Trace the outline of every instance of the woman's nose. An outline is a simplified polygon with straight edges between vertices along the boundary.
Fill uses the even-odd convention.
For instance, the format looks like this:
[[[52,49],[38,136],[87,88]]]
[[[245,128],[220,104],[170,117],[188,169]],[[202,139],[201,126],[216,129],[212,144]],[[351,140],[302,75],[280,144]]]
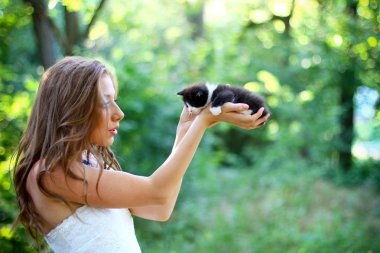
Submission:
[[[122,110],[121,110],[119,106],[116,106],[115,112],[113,113],[112,118],[113,121],[119,121],[123,119],[124,118],[124,114]]]

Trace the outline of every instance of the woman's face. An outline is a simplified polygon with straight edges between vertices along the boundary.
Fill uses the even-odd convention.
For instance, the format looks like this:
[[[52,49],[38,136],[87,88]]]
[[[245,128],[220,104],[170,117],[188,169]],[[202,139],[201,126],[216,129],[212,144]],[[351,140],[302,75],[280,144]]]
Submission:
[[[124,116],[124,114],[116,103],[115,96],[115,89],[112,80],[108,74],[104,74],[100,79],[98,84],[100,101],[98,111],[99,118],[96,125],[92,130],[90,138],[92,143],[101,146],[109,147],[114,141],[114,138],[117,134],[117,130],[119,127],[119,122]]]

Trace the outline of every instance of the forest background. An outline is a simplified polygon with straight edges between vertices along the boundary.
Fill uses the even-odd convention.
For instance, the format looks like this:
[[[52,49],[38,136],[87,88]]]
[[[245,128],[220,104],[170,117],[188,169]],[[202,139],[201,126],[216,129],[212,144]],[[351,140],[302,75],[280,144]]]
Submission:
[[[45,244],[38,249],[27,236],[23,226],[11,231],[13,221],[18,212],[11,179],[12,166],[9,162],[25,127],[40,77],[45,69],[66,55],[79,55],[100,59],[110,65],[117,76],[120,88],[118,101],[126,116],[121,125],[114,149],[124,170],[141,175],[148,175],[163,162],[170,152],[182,103],[175,93],[189,84],[200,81],[234,84],[261,94],[266,98],[271,111],[270,121],[262,128],[248,132],[222,123],[208,131],[186,176],[180,197],[171,220],[165,224],[135,218],[137,236],[144,252],[380,252],[380,70],[380,3],[376,0],[204,0],[98,0],[0,0],[0,252],[49,252]]]

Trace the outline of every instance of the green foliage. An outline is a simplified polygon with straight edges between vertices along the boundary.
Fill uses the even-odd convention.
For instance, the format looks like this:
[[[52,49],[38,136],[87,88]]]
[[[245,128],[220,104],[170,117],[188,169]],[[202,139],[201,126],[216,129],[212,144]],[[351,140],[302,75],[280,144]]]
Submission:
[[[172,219],[166,224],[159,224],[140,220],[136,220],[137,235],[141,242],[143,250],[157,252],[296,252],[331,252],[376,252],[380,246],[376,238],[378,222],[379,196],[368,188],[352,189],[340,186],[321,178],[322,174],[330,168],[307,167],[305,162],[283,161],[281,168],[275,169],[268,162],[262,161],[252,170],[238,171],[234,169],[217,170],[210,168],[203,177],[199,177],[198,167],[192,166],[187,179],[191,181],[191,194],[184,196]]]
[[[36,88],[38,83],[33,75],[37,75],[35,60],[33,59],[34,53],[32,29],[30,17],[32,9],[26,6],[22,2],[16,1],[1,1],[0,6],[0,107],[0,205],[0,252],[37,252],[36,248],[33,247],[31,241],[27,236],[24,228],[20,227],[12,231],[12,225],[18,212],[13,186],[11,184],[9,172],[9,161],[10,157],[15,150],[27,120]]]
[[[22,226],[12,231],[12,225],[17,214],[18,210],[15,199],[15,194],[10,182],[10,177],[9,173],[7,173],[5,168],[1,166],[0,175],[0,197],[1,201],[0,204],[0,243],[1,245],[0,252],[38,252],[30,238],[27,237],[26,231]]]
[[[170,153],[182,104],[175,94],[187,84],[200,81],[223,82],[244,87],[265,96],[271,111],[270,121],[264,127],[251,131],[245,131],[226,124],[217,125],[208,131],[183,183],[183,188],[172,220],[166,224],[136,219],[136,229],[143,251],[153,252],[321,252],[375,252],[380,250],[376,237],[379,233],[379,194],[375,191],[380,185],[380,168],[378,160],[366,159],[353,149],[357,161],[350,173],[342,174],[337,165],[339,116],[344,109],[340,103],[340,91],[350,86],[365,86],[379,91],[379,4],[374,0],[359,1],[356,15],[347,11],[349,1],[296,1],[287,31],[285,17],[291,13],[291,1],[215,1],[113,1],[108,3],[90,32],[88,39],[73,50],[78,54],[98,58],[114,67],[119,83],[119,104],[126,115],[113,148],[125,171],[147,176],[159,166]],[[32,31],[31,9],[20,1],[0,1],[0,245],[0,252],[35,252],[37,248],[32,248],[23,228],[10,233],[10,226],[17,213],[15,198],[8,174],[8,162],[24,128],[42,70],[36,62]],[[96,6],[93,1],[63,1],[50,7],[49,14],[63,32],[63,5],[80,12],[83,27],[88,24]],[[355,121],[356,142],[379,143],[380,114],[377,108],[369,121]],[[347,71],[355,71],[355,82],[344,82]]]

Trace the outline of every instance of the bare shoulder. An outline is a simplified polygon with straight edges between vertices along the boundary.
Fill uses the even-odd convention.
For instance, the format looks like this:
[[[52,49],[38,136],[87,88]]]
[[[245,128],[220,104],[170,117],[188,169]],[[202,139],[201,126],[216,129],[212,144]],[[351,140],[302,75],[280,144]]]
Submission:
[[[44,233],[47,233],[58,225],[66,218],[72,214],[72,211],[81,206],[74,203],[69,203],[70,207],[59,201],[44,194],[38,186],[37,180],[37,176],[41,169],[43,161],[39,160],[33,167],[30,172],[28,176],[27,183],[27,190],[32,199],[35,208],[37,212],[43,219],[43,224],[41,224]]]

